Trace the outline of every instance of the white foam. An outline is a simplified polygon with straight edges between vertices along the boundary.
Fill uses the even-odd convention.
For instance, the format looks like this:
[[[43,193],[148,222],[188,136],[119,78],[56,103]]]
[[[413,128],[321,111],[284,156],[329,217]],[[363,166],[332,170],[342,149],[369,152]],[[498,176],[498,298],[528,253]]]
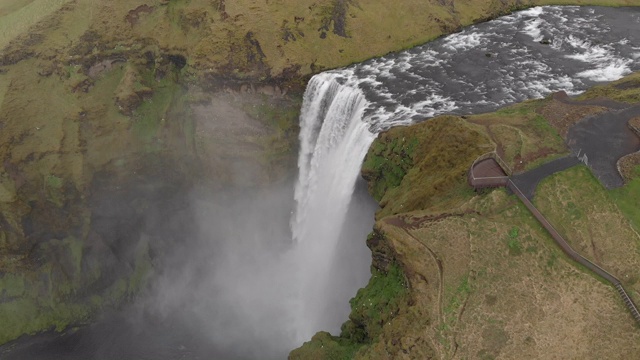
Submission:
[[[543,40],[543,36],[541,34],[541,29],[540,27],[542,23],[543,25],[543,20],[541,19],[537,19],[530,21],[524,26],[523,30],[526,34],[533,38],[534,41],[538,42],[542,40]]]
[[[615,61],[615,62],[603,67],[598,68],[579,72],[576,76],[598,82],[602,82],[613,81],[617,80],[626,75],[632,72],[626,63],[619,61]]]
[[[544,13],[545,11],[545,7],[539,6],[535,7],[533,7],[529,9],[521,11],[518,13],[520,17],[532,16],[533,17],[538,17]]]
[[[481,45],[482,43],[483,34],[476,32],[462,32],[447,36],[445,39],[446,42],[444,46],[452,50],[459,51],[463,51],[471,49]]]

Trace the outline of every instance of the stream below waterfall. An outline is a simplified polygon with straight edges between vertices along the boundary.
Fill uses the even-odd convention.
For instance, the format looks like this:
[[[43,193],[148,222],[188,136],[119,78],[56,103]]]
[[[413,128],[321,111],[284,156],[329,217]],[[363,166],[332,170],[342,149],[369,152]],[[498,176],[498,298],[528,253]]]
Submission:
[[[336,334],[349,313],[348,301],[368,279],[370,255],[363,243],[373,223],[375,205],[358,179],[361,163],[377,133],[392,126],[409,124],[444,113],[465,114],[491,111],[516,102],[542,97],[560,89],[575,95],[600,82],[613,81],[640,68],[640,8],[538,7],[466,28],[460,32],[416,48],[317,75],[308,84],[302,108],[298,181],[265,193],[209,195],[203,190],[187,199],[194,204],[189,213],[205,225],[193,235],[192,250],[165,249],[161,251],[183,254],[177,261],[174,257],[152,282],[152,290],[133,305],[92,325],[59,334],[51,333],[22,338],[0,349],[1,359],[209,359],[284,358],[289,351],[322,329]]]

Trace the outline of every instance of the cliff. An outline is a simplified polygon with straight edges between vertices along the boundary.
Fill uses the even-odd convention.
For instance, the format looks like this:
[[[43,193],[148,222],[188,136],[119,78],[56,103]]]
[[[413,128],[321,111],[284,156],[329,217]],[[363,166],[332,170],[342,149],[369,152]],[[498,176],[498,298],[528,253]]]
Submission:
[[[554,96],[546,99],[526,102],[487,114],[464,117],[443,116],[411,126],[394,128],[380,135],[369,150],[362,172],[371,193],[381,203],[374,230],[367,242],[373,253],[371,281],[351,301],[352,312],[338,337],[322,332],[289,355],[291,359],[320,359],[543,358],[551,356],[597,359],[604,357],[627,358],[638,352],[639,334],[633,318],[617,295],[615,289],[566,257],[516,197],[503,189],[485,189],[475,193],[467,181],[467,172],[475,158],[495,150],[515,172],[523,172],[568,153],[563,130],[590,116],[607,110]],[[607,191],[585,166],[577,166],[547,177],[537,187],[533,202],[573,246],[587,257],[616,273],[637,299],[640,289],[637,271],[640,216],[632,203],[637,201],[640,163],[636,158],[629,167],[635,169],[632,178],[621,188]],[[640,104],[637,73],[615,83],[591,89],[578,99],[603,99],[602,95],[631,104]]]

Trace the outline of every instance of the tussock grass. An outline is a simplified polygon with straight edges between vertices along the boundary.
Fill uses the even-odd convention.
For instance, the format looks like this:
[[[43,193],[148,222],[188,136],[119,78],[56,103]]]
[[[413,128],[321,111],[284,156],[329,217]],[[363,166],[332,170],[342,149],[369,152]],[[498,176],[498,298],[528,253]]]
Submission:
[[[457,117],[444,116],[414,126],[394,128],[381,135],[369,152],[363,165],[363,175],[369,182],[369,188],[380,202],[381,208],[376,217],[381,218],[389,215],[427,208],[435,203],[448,200],[440,195],[454,188],[465,189],[467,169],[476,157],[493,148],[489,139],[474,126]],[[387,146],[386,150],[380,147]]]
[[[628,103],[636,103],[640,102],[640,73],[634,73],[619,80],[608,84],[593,87],[578,97],[579,100],[582,100],[598,98],[607,98],[618,101]]]

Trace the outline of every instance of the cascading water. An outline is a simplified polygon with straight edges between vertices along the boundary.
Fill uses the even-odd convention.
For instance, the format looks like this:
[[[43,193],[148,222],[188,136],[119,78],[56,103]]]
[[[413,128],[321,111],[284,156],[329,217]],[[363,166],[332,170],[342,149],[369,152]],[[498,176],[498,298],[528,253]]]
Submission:
[[[337,244],[363,158],[375,136],[368,129],[368,124],[362,121],[363,113],[368,103],[359,88],[340,85],[335,73],[324,73],[313,78],[307,87],[301,117],[299,168],[299,176],[295,191],[295,198],[297,205],[292,221],[292,229],[297,258],[304,261],[298,273],[301,286],[298,312],[300,323],[296,326],[299,340],[307,339],[318,330],[318,325],[325,329],[335,330],[335,324],[323,324],[324,312],[323,305],[327,292],[331,290],[330,281],[326,275],[330,273],[331,261],[336,255]]]
[[[619,17],[626,16],[639,27],[640,11],[626,13],[613,9],[570,7],[538,7],[475,26],[420,47],[346,68],[322,73],[313,77],[307,87],[301,114],[299,177],[295,191],[296,207],[291,222],[296,257],[300,263],[296,281],[300,284],[294,318],[297,341],[306,341],[318,330],[336,331],[340,323],[328,323],[324,318],[324,299],[331,288],[328,276],[344,219],[366,151],[379,132],[396,125],[405,125],[444,113],[467,114],[488,111],[526,99],[543,97],[554,91],[564,90],[573,95],[600,81],[611,81],[640,68],[640,32],[616,27]],[[598,37],[598,44],[592,42],[592,37]]]

